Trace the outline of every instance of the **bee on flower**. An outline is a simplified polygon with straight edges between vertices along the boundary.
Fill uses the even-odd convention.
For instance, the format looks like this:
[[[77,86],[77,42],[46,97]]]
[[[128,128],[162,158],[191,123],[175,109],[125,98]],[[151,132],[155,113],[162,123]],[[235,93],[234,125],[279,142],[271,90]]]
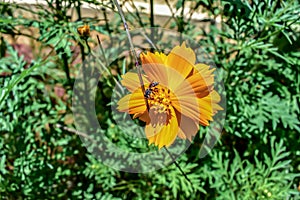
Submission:
[[[160,83],[156,82],[153,82],[153,81],[149,84],[149,88],[146,89],[144,95],[144,97],[148,99],[148,97],[149,99],[152,92],[154,87],[155,87]]]
[[[210,121],[213,121],[213,117],[218,111],[223,109],[218,104],[220,101],[220,95],[213,89],[214,79],[213,70],[208,65],[197,63],[195,54],[191,48],[187,48],[184,42],[182,45],[174,47],[168,55],[159,52],[151,53],[152,52],[141,53],[142,68],[145,73],[142,78],[146,89],[144,93],[136,73],[128,72],[122,76],[122,85],[126,87],[131,93],[119,100],[117,109],[121,112],[126,112],[133,115],[133,118],[138,118],[146,123],[145,129],[145,133],[149,143],[157,146],[159,148],[171,146],[177,137],[190,140],[196,135],[199,129],[199,124],[203,126],[208,126]],[[149,106],[148,109],[145,103],[145,98]]]

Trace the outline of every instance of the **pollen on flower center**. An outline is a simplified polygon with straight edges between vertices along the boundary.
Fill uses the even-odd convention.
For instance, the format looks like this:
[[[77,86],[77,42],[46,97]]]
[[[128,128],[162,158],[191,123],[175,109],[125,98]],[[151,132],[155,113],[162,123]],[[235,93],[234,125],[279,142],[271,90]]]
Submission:
[[[151,122],[152,126],[154,127],[158,125],[164,125],[168,123],[171,117],[169,108],[171,104],[170,97],[170,89],[168,89],[164,87],[159,85],[152,88],[152,91],[148,99],[148,101],[150,109],[149,114],[150,114]]]
[[[149,98],[148,101],[150,107],[154,105],[160,105],[160,106],[165,108],[167,110],[171,103],[170,100],[170,89],[168,89],[162,86],[157,86],[153,88],[152,89],[152,93],[151,93]]]

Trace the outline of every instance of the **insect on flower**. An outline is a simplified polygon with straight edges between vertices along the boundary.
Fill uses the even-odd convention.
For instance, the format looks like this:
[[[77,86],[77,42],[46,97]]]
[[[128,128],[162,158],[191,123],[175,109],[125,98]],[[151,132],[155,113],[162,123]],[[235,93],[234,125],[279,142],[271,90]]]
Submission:
[[[144,97],[148,99],[150,96],[152,92],[153,87],[157,86],[159,83],[160,82],[156,82],[152,81],[149,85],[149,87],[145,90]]]
[[[89,37],[90,35],[90,29],[89,25],[85,24],[86,25],[77,28],[77,31],[81,37]]]

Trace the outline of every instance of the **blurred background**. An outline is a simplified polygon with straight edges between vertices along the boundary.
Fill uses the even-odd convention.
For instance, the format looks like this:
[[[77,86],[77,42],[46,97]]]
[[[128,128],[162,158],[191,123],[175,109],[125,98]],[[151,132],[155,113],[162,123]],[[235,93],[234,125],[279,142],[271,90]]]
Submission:
[[[199,159],[200,148],[207,130],[201,127],[190,148],[176,160],[192,183],[191,185],[174,164],[150,173],[134,174],[115,170],[105,165],[86,149],[75,130],[72,108],[73,86],[80,68],[91,52],[99,44],[96,35],[103,41],[110,41],[114,36],[124,32],[123,24],[113,1],[75,0],[47,0],[45,1],[1,1],[0,6],[0,191],[0,199],[253,199],[300,199],[300,125],[299,121],[300,79],[300,3],[295,0],[230,0],[216,1],[160,0],[120,1],[130,29],[155,27],[169,29],[183,34],[191,39],[209,55],[217,68],[222,71],[221,76],[226,92],[227,110],[224,128],[220,139],[208,156]],[[138,142],[139,138],[133,141],[119,135],[120,130],[112,116],[109,105],[115,85],[114,80],[120,80],[120,75],[135,66],[125,57],[121,57],[107,67],[109,73],[98,82],[96,102],[102,102],[95,105],[97,117],[105,135],[124,149],[148,149],[147,142]],[[90,35],[83,36],[77,29],[89,24]],[[114,163],[114,152],[102,152],[108,154]],[[115,48],[104,49],[105,52],[118,52]],[[156,42],[161,35],[155,34]],[[127,37],[122,40],[127,43]]]

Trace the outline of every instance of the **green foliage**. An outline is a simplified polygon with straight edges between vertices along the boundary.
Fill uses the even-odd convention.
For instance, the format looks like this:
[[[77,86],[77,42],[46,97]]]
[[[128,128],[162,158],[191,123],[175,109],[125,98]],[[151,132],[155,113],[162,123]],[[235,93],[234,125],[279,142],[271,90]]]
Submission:
[[[221,139],[208,156],[202,159],[198,158],[200,146],[206,131],[202,129],[189,149],[177,161],[191,183],[185,178],[174,164],[150,173],[133,174],[115,170],[112,166],[129,164],[145,169],[157,161],[144,159],[146,164],[137,163],[136,160],[116,160],[117,153],[103,151],[111,165],[107,166],[92,154],[88,152],[74,129],[71,102],[73,95],[73,85],[80,66],[89,53],[91,47],[97,45],[96,39],[91,37],[86,40],[78,35],[76,28],[87,23],[95,31],[107,37],[112,37],[112,33],[124,32],[121,20],[110,1],[78,0],[48,1],[46,10],[43,5],[28,5],[1,3],[0,26],[0,175],[0,199],[251,199],[299,199],[300,139],[299,105],[300,99],[300,45],[300,3],[294,0],[282,1],[278,0],[192,1],[179,0],[173,3],[165,0],[164,4],[172,7],[180,15],[173,15],[163,23],[155,19],[149,19],[145,10],[136,6],[134,12],[125,12],[130,28],[147,27],[154,22],[155,26],[173,29],[183,33],[195,41],[210,55],[217,68],[222,71],[227,100],[226,122]],[[110,66],[113,70],[106,69],[105,75],[98,84],[96,102],[103,102],[96,105],[95,109],[104,134],[114,144],[124,150],[142,152],[155,149],[144,140],[126,135],[126,131],[138,134],[137,130],[128,123],[125,131],[120,130],[115,122],[126,119],[120,115],[113,119],[110,111],[112,91],[114,87],[114,80],[119,80],[121,75],[131,67],[123,57]],[[82,6],[85,2],[95,6],[92,10],[102,15],[93,17],[85,17]],[[192,21],[193,12],[207,13],[207,19],[200,21]],[[103,50],[110,55],[116,55],[116,49],[108,48]],[[101,146],[91,143],[90,147],[102,151]],[[184,14],[183,9],[189,9],[189,14]],[[27,45],[31,48],[22,51]],[[127,45],[119,44],[123,48]]]
[[[238,153],[235,150],[234,158],[231,159],[222,152],[213,155],[212,160],[213,161],[212,168],[207,171],[206,174],[211,174],[209,180],[210,186],[217,191],[216,199],[283,199],[287,198],[290,199],[292,194],[296,192],[291,191],[292,180],[298,175],[291,173],[291,160],[287,159],[290,153],[286,151],[286,147],[284,147],[282,139],[279,143],[275,143],[275,137],[271,137],[271,155],[264,154],[262,155],[258,154],[254,156],[254,161],[253,165],[249,160],[242,160]]]

